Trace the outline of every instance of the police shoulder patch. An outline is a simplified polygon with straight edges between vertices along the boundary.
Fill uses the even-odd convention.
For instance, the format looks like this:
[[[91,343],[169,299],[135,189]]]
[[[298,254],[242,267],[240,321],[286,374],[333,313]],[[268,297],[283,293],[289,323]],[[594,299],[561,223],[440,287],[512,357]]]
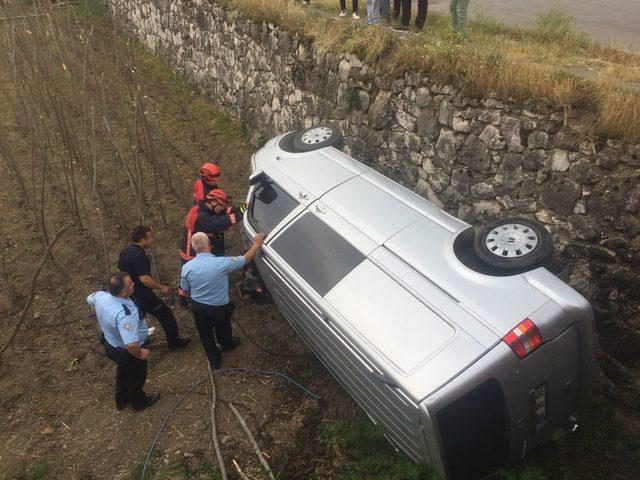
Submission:
[[[126,322],[123,324],[123,328],[125,328],[127,330],[131,330],[132,326],[131,328],[131,324],[130,322]]]

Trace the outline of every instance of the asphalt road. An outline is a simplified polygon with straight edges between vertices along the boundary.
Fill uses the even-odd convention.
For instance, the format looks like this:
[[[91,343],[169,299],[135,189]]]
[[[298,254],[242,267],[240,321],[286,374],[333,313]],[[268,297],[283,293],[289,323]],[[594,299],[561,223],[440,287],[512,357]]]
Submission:
[[[472,18],[480,13],[497,17],[510,24],[533,24],[537,14],[553,8],[566,8],[574,15],[576,28],[583,31],[594,40],[604,44],[611,44],[631,50],[640,52],[640,0],[471,0],[470,14]],[[438,11],[448,11],[449,0],[429,0],[429,8]]]

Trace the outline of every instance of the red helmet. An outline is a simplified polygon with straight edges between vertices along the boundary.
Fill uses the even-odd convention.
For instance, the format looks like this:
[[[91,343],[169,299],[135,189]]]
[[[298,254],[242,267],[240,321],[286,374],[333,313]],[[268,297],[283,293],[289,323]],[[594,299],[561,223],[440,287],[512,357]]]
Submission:
[[[200,171],[200,176],[203,177],[206,181],[215,182],[217,181],[220,175],[220,169],[215,164],[211,163],[206,163],[201,166]]]
[[[215,202],[221,204],[226,204],[228,197],[226,193],[223,190],[219,189],[213,189],[208,193],[207,198],[206,197],[207,202]]]

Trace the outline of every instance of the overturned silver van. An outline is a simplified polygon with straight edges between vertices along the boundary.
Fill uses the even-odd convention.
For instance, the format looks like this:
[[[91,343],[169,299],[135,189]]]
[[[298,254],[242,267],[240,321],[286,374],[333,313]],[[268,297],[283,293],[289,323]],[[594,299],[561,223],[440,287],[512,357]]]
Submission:
[[[260,230],[268,234],[256,261],[256,268],[280,310],[313,352],[398,449],[416,462],[430,465],[445,478],[475,478],[517,461],[558,428],[576,426],[591,393],[594,371],[594,319],[590,303],[545,267],[552,250],[549,235],[538,223],[522,219],[507,219],[478,230],[338,150],[342,135],[332,126],[319,126],[273,138],[253,156],[249,208],[243,222],[248,237]]]

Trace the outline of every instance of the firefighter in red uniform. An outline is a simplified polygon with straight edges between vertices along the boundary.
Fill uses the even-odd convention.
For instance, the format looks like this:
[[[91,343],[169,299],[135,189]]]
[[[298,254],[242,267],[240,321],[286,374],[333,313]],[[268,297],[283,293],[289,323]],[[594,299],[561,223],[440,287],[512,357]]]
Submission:
[[[212,253],[217,256],[225,256],[225,246],[224,231],[242,220],[245,207],[227,207],[228,198],[225,192],[220,189],[213,189],[208,194],[205,201],[200,201],[190,209],[185,219],[183,226],[180,254],[182,265],[193,258],[195,254],[191,247],[191,236],[197,232],[204,232],[209,236],[212,247]],[[186,307],[186,300],[179,289],[180,304]]]
[[[193,200],[194,205],[197,205],[199,201],[204,201],[209,193],[213,190],[218,188],[217,182],[218,182],[220,175],[220,169],[214,163],[206,163],[201,166],[199,174],[199,178],[195,180],[192,190]]]

